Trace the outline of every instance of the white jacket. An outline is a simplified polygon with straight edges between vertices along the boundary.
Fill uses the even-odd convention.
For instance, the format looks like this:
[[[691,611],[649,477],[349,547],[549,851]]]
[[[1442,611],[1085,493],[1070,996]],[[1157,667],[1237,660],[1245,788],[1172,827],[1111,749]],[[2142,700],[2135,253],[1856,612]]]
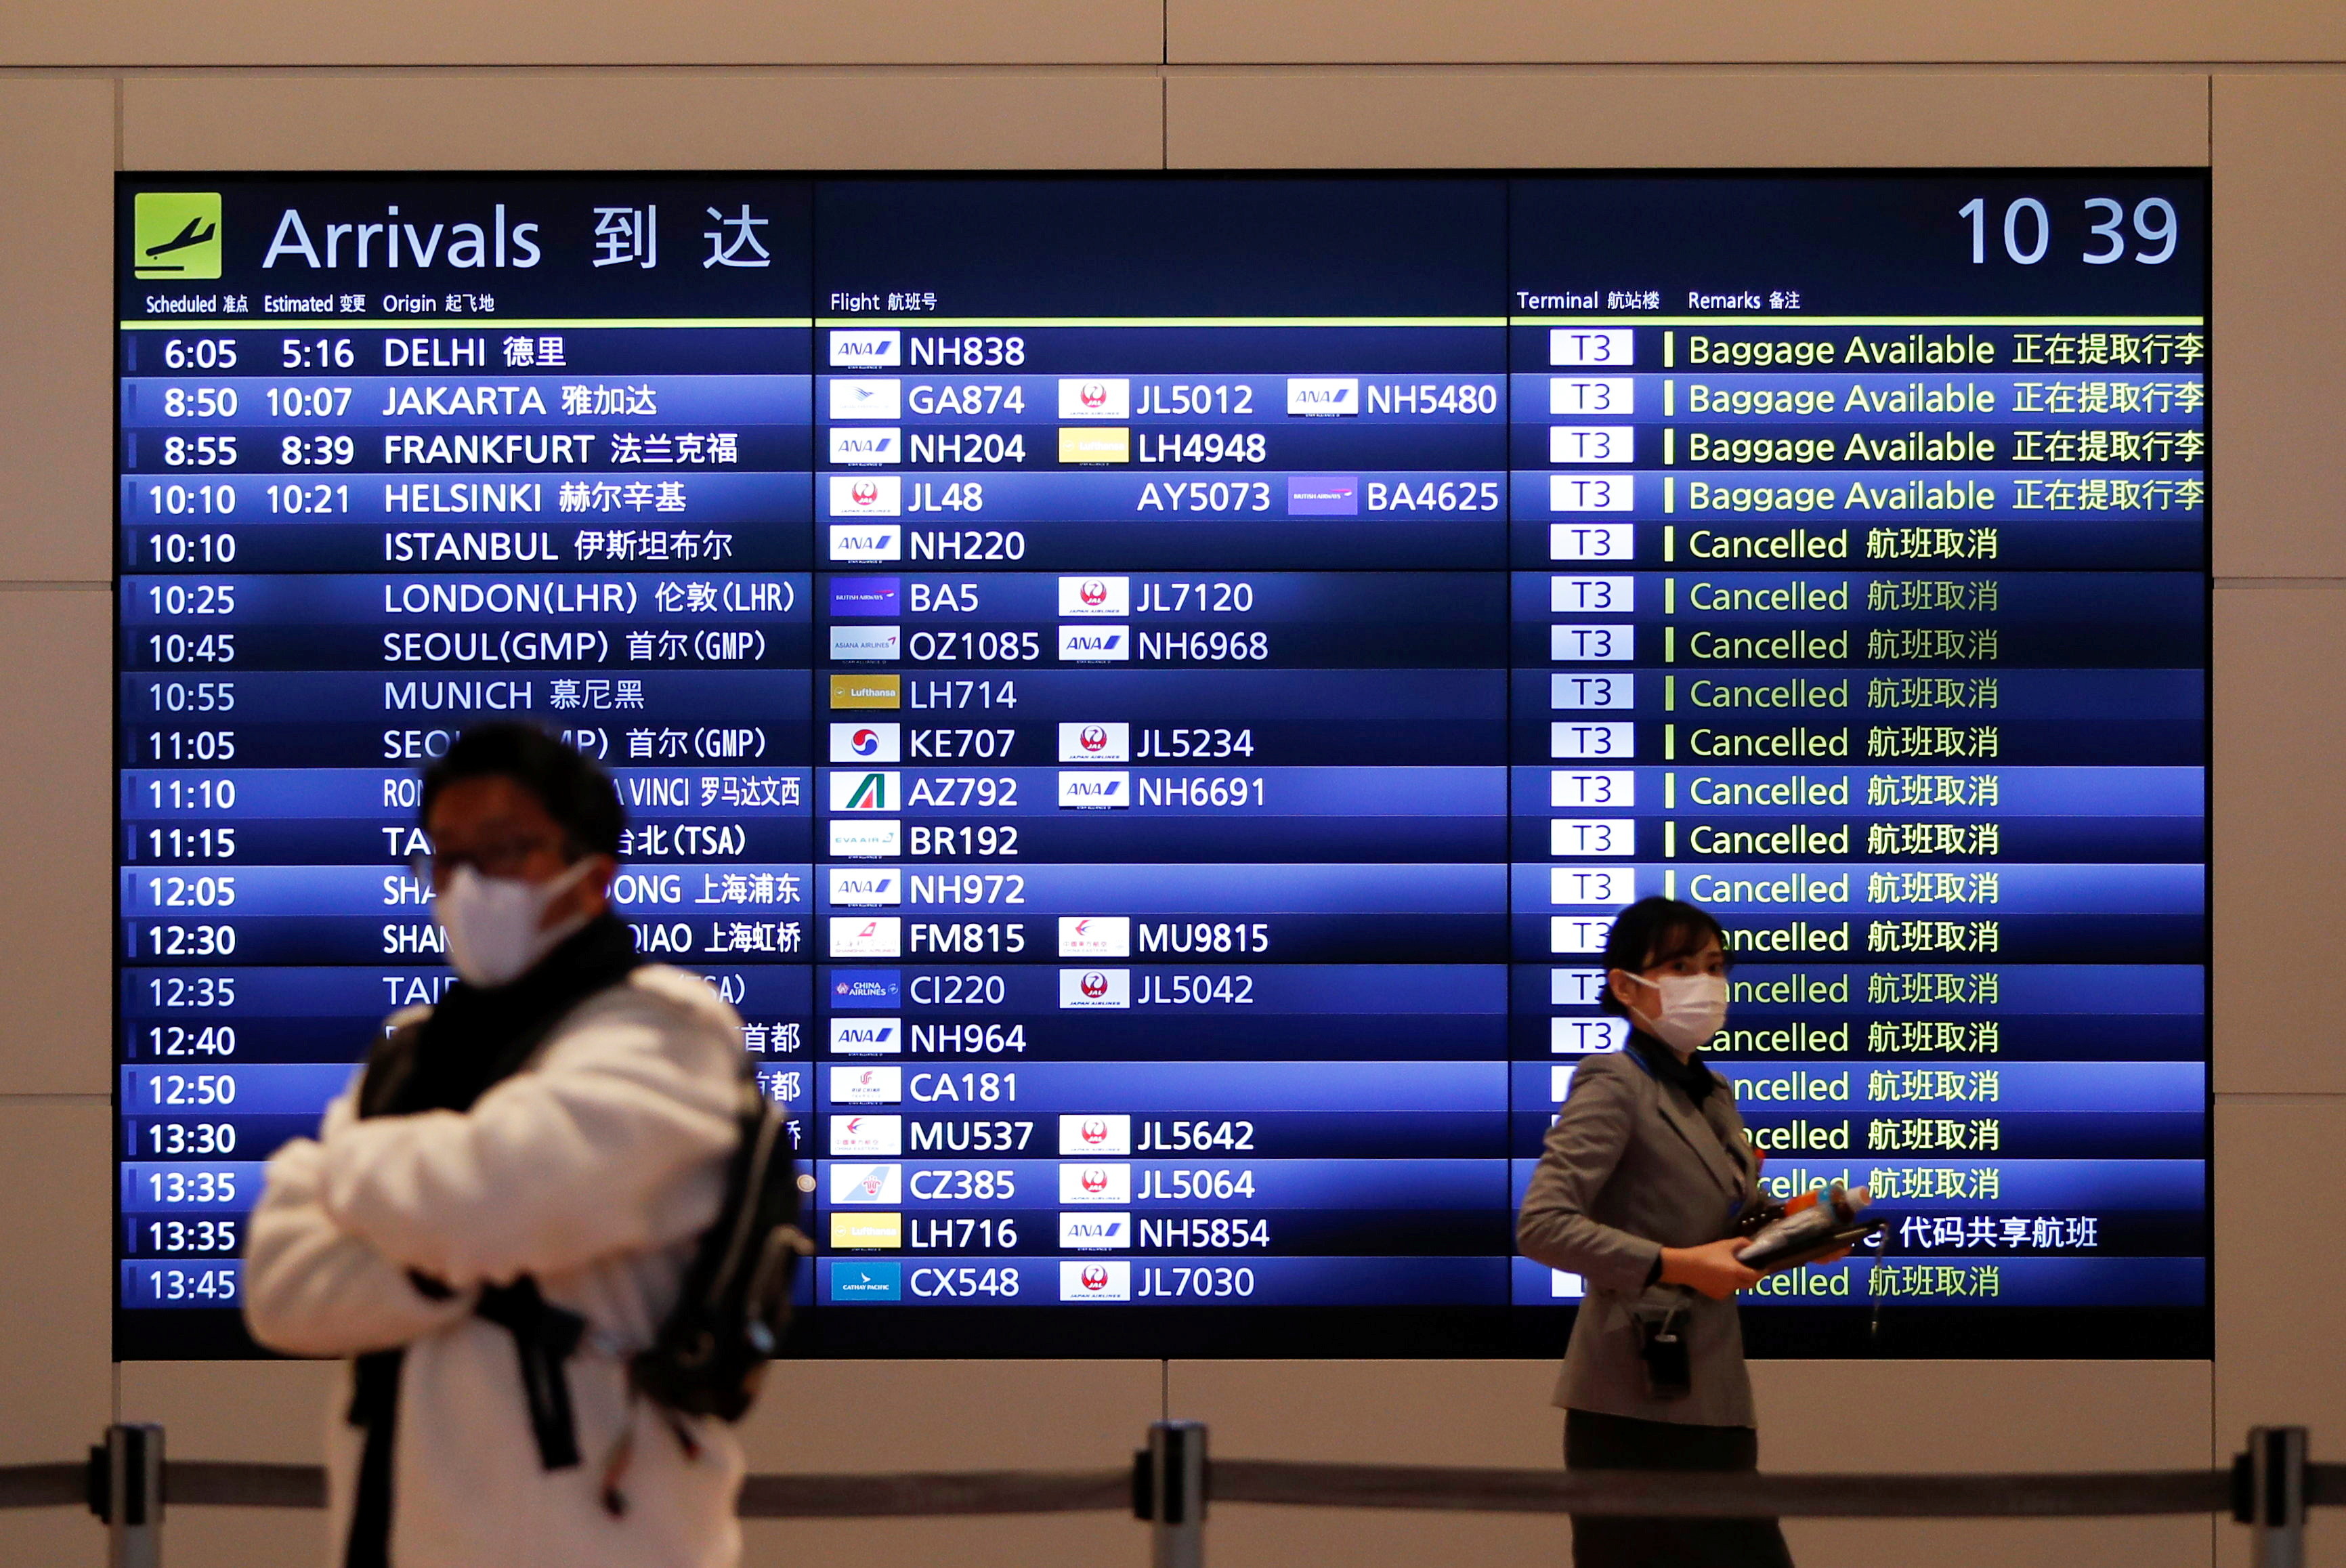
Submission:
[[[744,1464],[732,1430],[713,1420],[690,1422],[699,1457],[688,1461],[662,1412],[627,1397],[625,1358],[650,1343],[674,1299],[697,1238],[721,1204],[724,1166],[738,1136],[733,1107],[741,1049],[739,1016],[696,975],[650,965],[576,1008],[523,1071],[491,1088],[471,1110],[357,1120],[348,1091],[328,1108],[319,1139],[295,1139],[274,1155],[250,1229],[244,1278],[246,1319],[260,1342],[290,1354],[336,1358],[403,1346],[394,1458],[391,1562],[399,1568],[733,1568],[741,1549],[734,1507]],[[476,1288],[534,1275],[547,1300],[587,1319],[586,1340],[566,1364],[581,1464],[544,1471],[529,1424],[512,1335],[472,1313]],[[347,1390],[329,1410],[330,1564],[342,1564],[363,1432],[346,1424]],[[625,1517],[611,1518],[597,1495],[605,1464],[623,1433],[632,1433]],[[431,1301],[408,1282],[411,1268],[455,1287],[454,1299]]]

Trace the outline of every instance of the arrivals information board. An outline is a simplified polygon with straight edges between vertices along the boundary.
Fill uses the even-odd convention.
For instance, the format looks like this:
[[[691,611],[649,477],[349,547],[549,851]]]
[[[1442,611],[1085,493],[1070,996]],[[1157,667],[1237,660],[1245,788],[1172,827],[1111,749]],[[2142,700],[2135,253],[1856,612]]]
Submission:
[[[742,1014],[745,1045],[813,1178],[799,1349],[870,1355],[1539,1355],[1560,1349],[1581,1283],[1513,1255],[1513,1213],[1576,1066],[1624,1034],[1595,1004],[1610,912],[1656,892],[1714,910],[1735,948],[1729,1024],[1709,1051],[1763,1149],[1771,1193],[1866,1183],[1892,1225],[1878,1248],[1769,1278],[1745,1298],[1760,1354],[2207,1353],[2208,247],[2204,171],[1729,176],[125,178],[117,209],[117,1348],[125,1358],[240,1354],[239,1255],[270,1150],[311,1130],[390,1013],[453,983],[415,881],[417,775],[468,722],[521,717],[554,729],[614,773],[630,819],[617,899],[646,956],[703,974]]]

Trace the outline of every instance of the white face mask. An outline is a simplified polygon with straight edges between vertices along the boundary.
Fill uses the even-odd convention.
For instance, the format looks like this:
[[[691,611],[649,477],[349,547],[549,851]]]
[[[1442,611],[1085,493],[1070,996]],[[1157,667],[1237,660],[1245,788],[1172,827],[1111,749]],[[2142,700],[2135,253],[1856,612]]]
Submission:
[[[584,925],[589,916],[582,914],[544,931],[539,927],[550,904],[585,878],[592,861],[584,860],[546,883],[484,876],[469,864],[457,867],[435,894],[434,916],[446,933],[449,962],[466,983],[482,988],[496,988],[519,978],[556,946]]]
[[[1722,1028],[1728,1011],[1728,983],[1722,974],[1666,975],[1657,982],[1631,973],[1630,980],[1658,991],[1660,1006],[1653,1017],[1638,1012],[1637,1018],[1642,1027],[1683,1057],[1707,1044]]]

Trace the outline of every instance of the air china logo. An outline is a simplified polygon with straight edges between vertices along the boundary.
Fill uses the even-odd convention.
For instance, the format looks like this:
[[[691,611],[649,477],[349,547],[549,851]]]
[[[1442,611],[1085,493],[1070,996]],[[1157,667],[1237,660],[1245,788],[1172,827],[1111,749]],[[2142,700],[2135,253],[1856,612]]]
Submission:
[[[892,379],[836,379],[830,383],[829,412],[831,420],[899,420],[902,416],[901,380]]]
[[[830,917],[830,957],[894,958],[902,956],[902,917],[833,916]]]
[[[1123,1260],[1080,1261],[1064,1259],[1060,1265],[1060,1297],[1063,1301],[1130,1301],[1130,1262]]]
[[[1064,761],[1129,762],[1130,724],[1122,722],[1111,723],[1062,723],[1058,725],[1058,759]]]
[[[1121,969],[1070,969],[1059,971],[1059,1006],[1063,1009],[1128,1009],[1131,1005],[1129,971]]]
[[[829,488],[830,511],[832,517],[895,516],[901,514],[902,477],[894,475],[831,475]]]
[[[861,1115],[831,1116],[830,1120],[830,1152],[833,1156],[867,1156],[894,1157],[901,1155],[902,1115]]]
[[[1131,801],[1130,776],[1127,772],[1062,770],[1058,776],[1058,806],[1063,809],[1096,809],[1129,808]]]
[[[1128,419],[1130,404],[1130,381],[1127,379],[1093,379],[1064,378],[1058,381],[1058,417],[1065,419]]]
[[[1062,1248],[1094,1250],[1128,1247],[1131,1243],[1131,1218],[1128,1212],[1075,1213],[1059,1215],[1059,1242]]]
[[[902,1101],[902,1067],[893,1065],[834,1065],[830,1068],[830,1097],[834,1105],[893,1105]]]
[[[1097,662],[1127,661],[1130,657],[1129,626],[1122,625],[1061,625],[1058,629],[1058,656],[1061,660],[1074,662]]]
[[[835,367],[875,367],[898,365],[901,361],[901,330],[833,330],[830,339],[830,363]]]
[[[1132,1166],[1125,1163],[1062,1163],[1059,1167],[1059,1201],[1063,1204],[1127,1204],[1131,1202]]]
[[[830,725],[830,753],[831,761],[843,763],[861,762],[893,763],[900,760],[901,726],[896,723],[835,723]]]
[[[1130,577],[1124,576],[1081,577],[1062,575],[1058,580],[1058,613],[1064,616],[1125,616],[1130,614]]]
[[[1068,1155],[1128,1156],[1131,1151],[1131,1115],[1063,1115],[1058,1118],[1060,1154]]]
[[[1058,955],[1062,957],[1129,957],[1131,917],[1086,916],[1082,917],[1058,917]]]

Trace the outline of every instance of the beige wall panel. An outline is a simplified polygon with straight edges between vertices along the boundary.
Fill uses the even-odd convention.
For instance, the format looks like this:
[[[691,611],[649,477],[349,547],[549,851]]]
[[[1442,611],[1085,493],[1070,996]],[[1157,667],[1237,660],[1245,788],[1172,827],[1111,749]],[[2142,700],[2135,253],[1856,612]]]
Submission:
[[[421,72],[129,76],[124,83],[124,160],[127,168],[457,169],[901,168],[1154,168],[1161,161],[1161,88],[1153,70],[1009,71],[747,71],[593,73]]]
[[[344,1382],[342,1363],[309,1361],[127,1362],[119,1369],[122,1420],[159,1422],[166,1428],[168,1454],[173,1458],[299,1463],[320,1463],[323,1427]],[[171,1509],[168,1515],[165,1556],[168,1568],[311,1568],[329,1558],[324,1515],[321,1512],[209,1507]]]
[[[110,1108],[100,1098],[0,1097],[0,1232],[9,1239],[9,1283],[0,1300],[0,1464],[77,1460],[110,1420],[111,1208]]]
[[[1454,0],[1439,5],[1395,0],[1167,0],[1166,57],[1174,63],[1891,62],[2334,60],[2346,55],[2346,11],[2296,0],[2145,0],[2116,15],[2094,0],[1954,0],[1950,5],[1874,5],[1862,0],[1797,0],[1756,8],[1729,0],[1681,0],[1670,5],[1623,5],[1598,0]]]
[[[111,750],[111,595],[107,589],[0,589],[0,820],[9,823],[7,875],[0,884],[0,992],[11,997],[12,1026],[0,1036],[0,1093],[108,1093],[110,1084]]]
[[[2213,181],[2214,569],[2223,575],[2346,575],[2346,531],[2339,527],[2331,454],[2346,405],[2346,315],[2336,303],[2340,257],[2346,254],[2346,168],[2336,154],[2346,139],[2346,71],[2261,75],[2222,74],[2214,80],[2214,133],[2224,160]]]
[[[172,0],[117,0],[110,5],[0,6],[0,64],[22,66],[412,66],[1157,63],[1162,56],[1162,9],[1156,0],[991,0],[980,5],[948,0],[871,0],[851,6],[816,0],[677,0],[648,6],[624,0],[518,0],[483,5],[462,0],[348,0],[328,6],[292,0],[177,4]]]
[[[2206,76],[2182,72],[1693,71],[1661,73],[1560,69],[1201,70],[1173,72],[1167,83],[1167,159],[1174,168],[1355,167],[1910,166],[1919,164],[2203,164],[2208,158]]]
[[[2188,1467],[2208,1462],[2209,1371],[2206,1362],[1755,1362],[1766,1469],[1949,1471]],[[1173,1413],[1209,1422],[1212,1451],[1223,1456],[1510,1466],[1559,1465],[1562,1415],[1547,1404],[1556,1365],[1548,1361],[1403,1361],[1174,1363]],[[1566,1535],[1561,1522],[1536,1518],[1229,1507],[1217,1512],[1209,1531],[1211,1560],[1247,1568],[1379,1568],[1450,1560],[1553,1568]],[[1906,1568],[1974,1568],[1982,1561],[2058,1568],[2134,1568],[2205,1563],[2209,1542],[2204,1521],[1988,1524],[1803,1522],[1790,1528],[1802,1568],[1868,1568],[1892,1561]],[[2126,1411],[2124,1421],[2076,1419],[2078,1410]]]
[[[0,580],[87,580],[107,577],[111,556],[109,322],[111,206],[115,152],[113,85],[105,80],[0,78]]]
[[[2346,824],[2339,817],[2340,780],[2346,778],[2346,677],[2338,653],[2346,643],[2346,585],[2219,588],[2215,596],[2215,704],[2213,788],[2215,1086],[2218,1092],[2346,1092],[2346,1053],[2337,1048],[2337,1013],[2310,988],[2274,983],[2277,973],[2331,973],[2346,963],[2346,932],[2318,913],[2322,894],[2346,873]]]
[[[2346,1231],[2346,1189],[2324,1178],[2346,1141],[2346,1099],[2307,1095],[2218,1098],[2215,1120],[2216,1202],[2216,1442],[2219,1455],[2238,1451],[2251,1424],[2310,1426],[2312,1459],[2331,1464],[2346,1459],[2346,1363],[2336,1348],[2346,1337],[2346,1259],[2332,1241]],[[2316,1568],[2346,1568],[2346,1532],[2334,1512],[2323,1512],[2308,1533],[2309,1561]],[[2224,1527],[2219,1538],[2221,1563],[2246,1563],[2245,1532]]]

